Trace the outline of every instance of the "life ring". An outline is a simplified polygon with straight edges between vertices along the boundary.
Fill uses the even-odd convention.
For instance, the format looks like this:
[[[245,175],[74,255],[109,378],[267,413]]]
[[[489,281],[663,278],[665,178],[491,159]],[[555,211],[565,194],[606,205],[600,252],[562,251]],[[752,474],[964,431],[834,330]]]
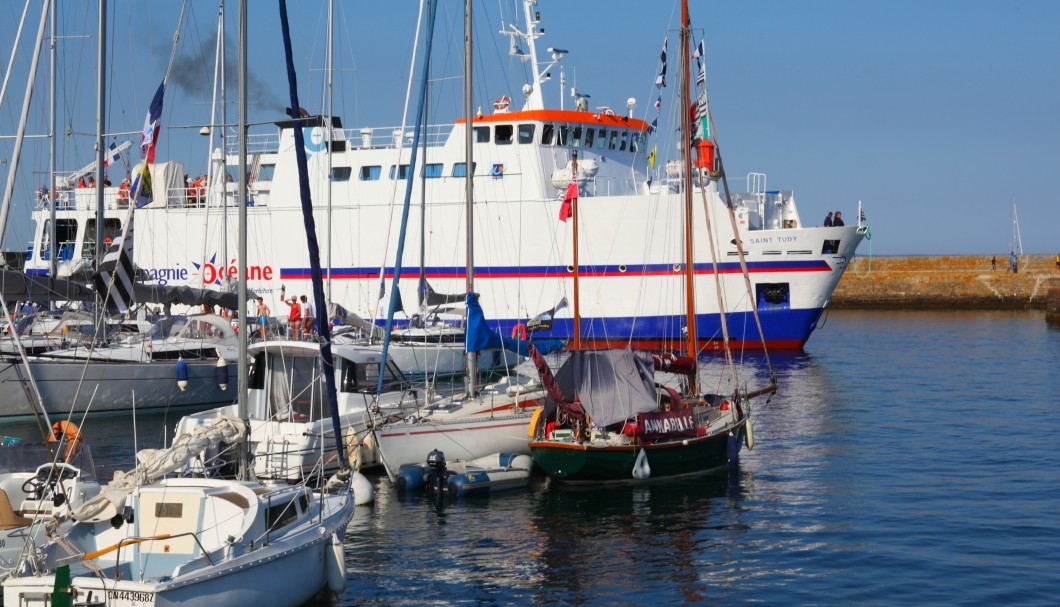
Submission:
[[[64,460],[67,464],[77,455],[82,439],[82,435],[78,427],[71,422],[62,420],[55,422],[52,426],[52,431],[47,440],[48,443],[60,442],[65,440],[67,444],[64,453]]]
[[[528,338],[528,333],[527,328],[525,324],[519,323],[514,326],[511,332],[511,337],[514,339],[518,339],[525,342]]]
[[[509,107],[511,102],[511,98],[505,95],[500,97],[493,103],[493,107],[495,111],[500,112],[506,111]]]
[[[606,108],[603,110],[603,114],[607,116],[614,116],[617,114],[610,108]]]

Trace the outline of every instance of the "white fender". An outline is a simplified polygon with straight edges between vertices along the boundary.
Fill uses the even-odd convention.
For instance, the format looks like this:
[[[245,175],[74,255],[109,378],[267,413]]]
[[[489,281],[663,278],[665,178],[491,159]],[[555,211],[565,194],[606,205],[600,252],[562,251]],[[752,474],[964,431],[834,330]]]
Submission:
[[[329,548],[326,552],[326,560],[325,565],[327,573],[327,579],[328,587],[333,593],[340,594],[345,590],[347,585],[344,546],[337,533],[333,533],[331,537]]]
[[[751,420],[747,419],[745,423],[745,433],[744,431],[745,444],[749,450],[753,450],[754,446],[754,439]]]
[[[374,502],[374,488],[372,484],[364,475],[356,471],[352,473],[351,483],[351,487],[354,494],[354,499],[355,505],[364,505]]]
[[[633,477],[638,480],[645,480],[651,477],[651,471],[649,463],[648,463],[646,451],[642,448],[638,455],[632,471]]]

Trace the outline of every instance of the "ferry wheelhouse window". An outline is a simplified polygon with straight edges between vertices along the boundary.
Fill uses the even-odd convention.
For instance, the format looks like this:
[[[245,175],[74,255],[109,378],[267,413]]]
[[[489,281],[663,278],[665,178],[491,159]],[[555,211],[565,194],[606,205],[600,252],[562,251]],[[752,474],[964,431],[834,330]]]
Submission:
[[[454,177],[467,177],[466,168],[466,163],[460,162],[462,163],[455,163],[453,166],[451,176]],[[474,174],[477,163],[472,163],[472,174]]]
[[[608,149],[612,150],[616,149],[617,146],[619,133],[617,131],[613,131],[610,133],[610,137],[608,145]]]
[[[490,128],[487,126],[483,126],[479,127],[474,127],[475,143],[488,143],[490,140]]]
[[[628,133],[622,132],[621,134],[619,151],[625,151],[627,147]]]
[[[584,144],[586,148],[592,148],[594,143],[595,129],[591,128],[587,128],[585,132],[585,140]]]
[[[407,164],[403,164],[401,165],[391,165],[389,175],[391,179],[395,179],[395,174],[397,179],[405,179],[408,177],[409,165]]]
[[[520,124],[518,127],[518,144],[528,144],[533,142],[535,128],[535,124]]]
[[[570,127],[567,125],[560,125],[556,142],[556,145],[561,146],[567,146],[569,141]]]
[[[513,125],[507,124],[502,124],[495,127],[495,143],[499,145],[505,145],[513,143],[514,128]]]
[[[333,167],[331,174],[331,181],[340,182],[350,180],[352,173],[352,167]]]
[[[541,144],[544,145],[551,145],[553,141],[554,133],[555,129],[554,125],[550,123],[544,124],[542,129]]]
[[[424,178],[440,178],[443,174],[443,163],[431,163],[425,165],[422,170]]]
[[[581,126],[577,126],[572,129],[572,138],[571,143],[572,147],[581,147],[583,129]]]
[[[370,166],[361,166],[359,177],[361,181],[368,181],[379,180],[381,176],[381,166],[377,165]]]
[[[608,139],[607,130],[606,128],[599,129],[596,144],[597,149],[602,149],[606,148]]]
[[[257,175],[252,179],[255,181],[273,181],[275,169],[275,164],[264,164],[259,167]]]
[[[641,146],[640,147],[641,134],[637,133],[633,133],[630,138],[630,151],[635,152],[639,150]]]

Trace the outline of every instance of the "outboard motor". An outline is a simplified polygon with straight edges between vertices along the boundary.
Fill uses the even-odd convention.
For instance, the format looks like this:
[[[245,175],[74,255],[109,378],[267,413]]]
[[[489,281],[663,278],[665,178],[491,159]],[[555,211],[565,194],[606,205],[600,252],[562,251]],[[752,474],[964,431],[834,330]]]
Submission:
[[[448,490],[448,475],[444,453],[436,449],[430,452],[427,458],[426,487],[426,491],[433,494],[439,495]]]

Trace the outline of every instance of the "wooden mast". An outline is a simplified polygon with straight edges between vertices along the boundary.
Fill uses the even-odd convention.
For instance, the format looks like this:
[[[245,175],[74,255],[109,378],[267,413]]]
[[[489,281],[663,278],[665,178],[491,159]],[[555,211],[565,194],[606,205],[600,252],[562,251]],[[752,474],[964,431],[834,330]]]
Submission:
[[[693,204],[690,123],[690,71],[689,67],[690,45],[690,21],[687,0],[683,0],[682,8],[680,39],[681,75],[680,84],[681,100],[679,110],[681,117],[681,127],[680,131],[683,169],[682,174],[684,199],[685,279],[687,336],[686,353],[696,364],[698,353],[698,337],[696,327],[694,292],[694,257],[692,233]],[[698,371],[689,374],[689,389],[692,394],[696,393]]]

